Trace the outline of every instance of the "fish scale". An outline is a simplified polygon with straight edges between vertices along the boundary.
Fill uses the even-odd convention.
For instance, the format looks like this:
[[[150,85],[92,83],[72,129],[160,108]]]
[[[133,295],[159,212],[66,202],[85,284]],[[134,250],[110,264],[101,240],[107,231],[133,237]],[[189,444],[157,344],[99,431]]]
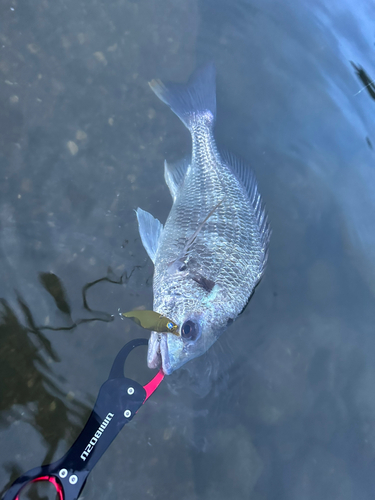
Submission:
[[[153,285],[154,297],[154,310],[174,321],[178,325],[180,337],[167,333],[160,334],[152,333],[149,345],[148,360],[149,367],[155,367],[161,361],[164,372],[168,374],[189,360],[204,353],[244,308],[263,273],[267,259],[270,229],[254,176],[249,168],[230,154],[218,152],[213,133],[216,110],[215,85],[215,72],[211,65],[194,76],[186,87],[154,81],[150,84],[157,96],[169,105],[191,132],[192,142],[192,157],[186,169],[187,162],[182,162],[179,168],[166,167],[166,177],[174,202],[164,227],[149,214],[138,209],[137,214],[142,241],[155,265]]]
[[[192,166],[186,177],[185,182],[173,206],[165,226],[156,259],[154,281],[154,309],[175,320],[174,315],[178,316],[190,310],[191,302],[183,299],[178,305],[165,298],[173,295],[177,285],[172,281],[177,279],[179,292],[184,297],[188,296],[196,299],[196,307],[200,307],[203,298],[208,294],[191,279],[181,276],[171,277],[168,270],[170,262],[180,254],[186,242],[210,210],[223,199],[223,203],[207,222],[198,235],[195,244],[189,253],[190,258],[196,260],[197,264],[191,266],[191,272],[206,272],[206,276],[222,286],[222,292],[216,301],[225,300],[235,294],[235,300],[225,311],[227,316],[235,317],[242,309],[247,300],[252,283],[251,277],[252,269],[248,264],[249,254],[258,252],[249,250],[249,245],[259,252],[259,245],[255,244],[251,245],[251,240],[256,234],[254,211],[249,202],[239,191],[238,181],[222,162],[215,148],[210,147],[214,137],[201,126],[192,131],[193,145]],[[236,249],[236,261],[232,261],[233,249]],[[243,300],[239,300],[238,289],[242,292]],[[226,266],[222,265],[225,260]]]

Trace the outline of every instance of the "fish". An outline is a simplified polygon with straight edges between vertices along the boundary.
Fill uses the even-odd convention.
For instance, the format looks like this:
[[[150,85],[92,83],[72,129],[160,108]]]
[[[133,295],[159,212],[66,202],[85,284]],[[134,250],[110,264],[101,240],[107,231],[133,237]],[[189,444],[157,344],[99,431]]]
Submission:
[[[190,131],[192,142],[192,151],[190,156],[172,164],[164,162],[164,177],[171,194],[173,203],[170,212],[164,225],[149,213],[138,207],[136,211],[141,241],[154,265],[153,286],[153,309],[162,316],[168,318],[177,325],[178,332],[151,332],[146,362],[151,369],[161,365],[164,374],[169,375],[189,361],[205,353],[245,308],[256,286],[262,278],[267,261],[271,231],[267,213],[259,191],[254,173],[243,160],[224,150],[218,149],[214,136],[214,127],[216,116],[216,70],[212,63],[196,71],[186,84],[163,83],[159,80],[152,80],[149,85],[158,98],[170,107]]]

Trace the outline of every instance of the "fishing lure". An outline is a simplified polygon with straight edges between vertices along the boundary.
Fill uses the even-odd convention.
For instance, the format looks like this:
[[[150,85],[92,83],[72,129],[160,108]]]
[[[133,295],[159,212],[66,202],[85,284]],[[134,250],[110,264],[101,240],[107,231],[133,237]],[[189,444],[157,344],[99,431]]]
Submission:
[[[154,311],[148,310],[134,310],[121,314],[125,317],[133,320],[137,324],[145,329],[155,332],[162,333],[166,333],[168,332],[180,337],[178,330],[178,325],[171,320],[164,316]]]

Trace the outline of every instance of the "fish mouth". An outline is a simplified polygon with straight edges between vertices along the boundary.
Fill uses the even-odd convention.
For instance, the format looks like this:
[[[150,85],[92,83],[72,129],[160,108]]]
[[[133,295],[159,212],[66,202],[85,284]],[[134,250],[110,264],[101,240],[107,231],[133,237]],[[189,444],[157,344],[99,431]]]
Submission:
[[[169,375],[172,371],[169,356],[167,338],[168,334],[162,333],[152,332],[149,342],[148,347],[147,361],[148,367],[152,369],[160,366],[160,364],[165,375]]]

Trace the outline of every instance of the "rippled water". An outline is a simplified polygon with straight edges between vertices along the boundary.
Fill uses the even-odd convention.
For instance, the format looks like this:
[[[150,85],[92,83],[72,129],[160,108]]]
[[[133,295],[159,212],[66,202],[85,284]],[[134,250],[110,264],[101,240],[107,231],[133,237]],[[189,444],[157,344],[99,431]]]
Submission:
[[[117,311],[152,305],[152,265],[142,247],[133,210],[140,205],[164,222],[172,202],[163,178],[163,159],[176,160],[188,152],[191,139],[181,123],[151,92],[146,82],[154,77],[184,81],[198,64],[213,59],[218,71],[218,116],[216,134],[219,143],[246,158],[256,172],[273,228],[269,264],[265,276],[245,312],[206,355],[173,374],[119,436],[90,475],[84,491],[84,498],[141,498],[195,500],[248,499],[259,500],[372,499],[375,486],[375,313],[374,302],[375,284],[375,126],[374,5],[366,1],[322,1],[128,0],[105,2],[76,0],[20,2],[14,0],[0,4],[0,260],[1,321],[0,326],[0,490],[29,468],[60,458],[81,430],[118,351],[129,339],[145,335],[138,327],[120,320]],[[39,489],[29,498],[46,498],[46,490]]]

